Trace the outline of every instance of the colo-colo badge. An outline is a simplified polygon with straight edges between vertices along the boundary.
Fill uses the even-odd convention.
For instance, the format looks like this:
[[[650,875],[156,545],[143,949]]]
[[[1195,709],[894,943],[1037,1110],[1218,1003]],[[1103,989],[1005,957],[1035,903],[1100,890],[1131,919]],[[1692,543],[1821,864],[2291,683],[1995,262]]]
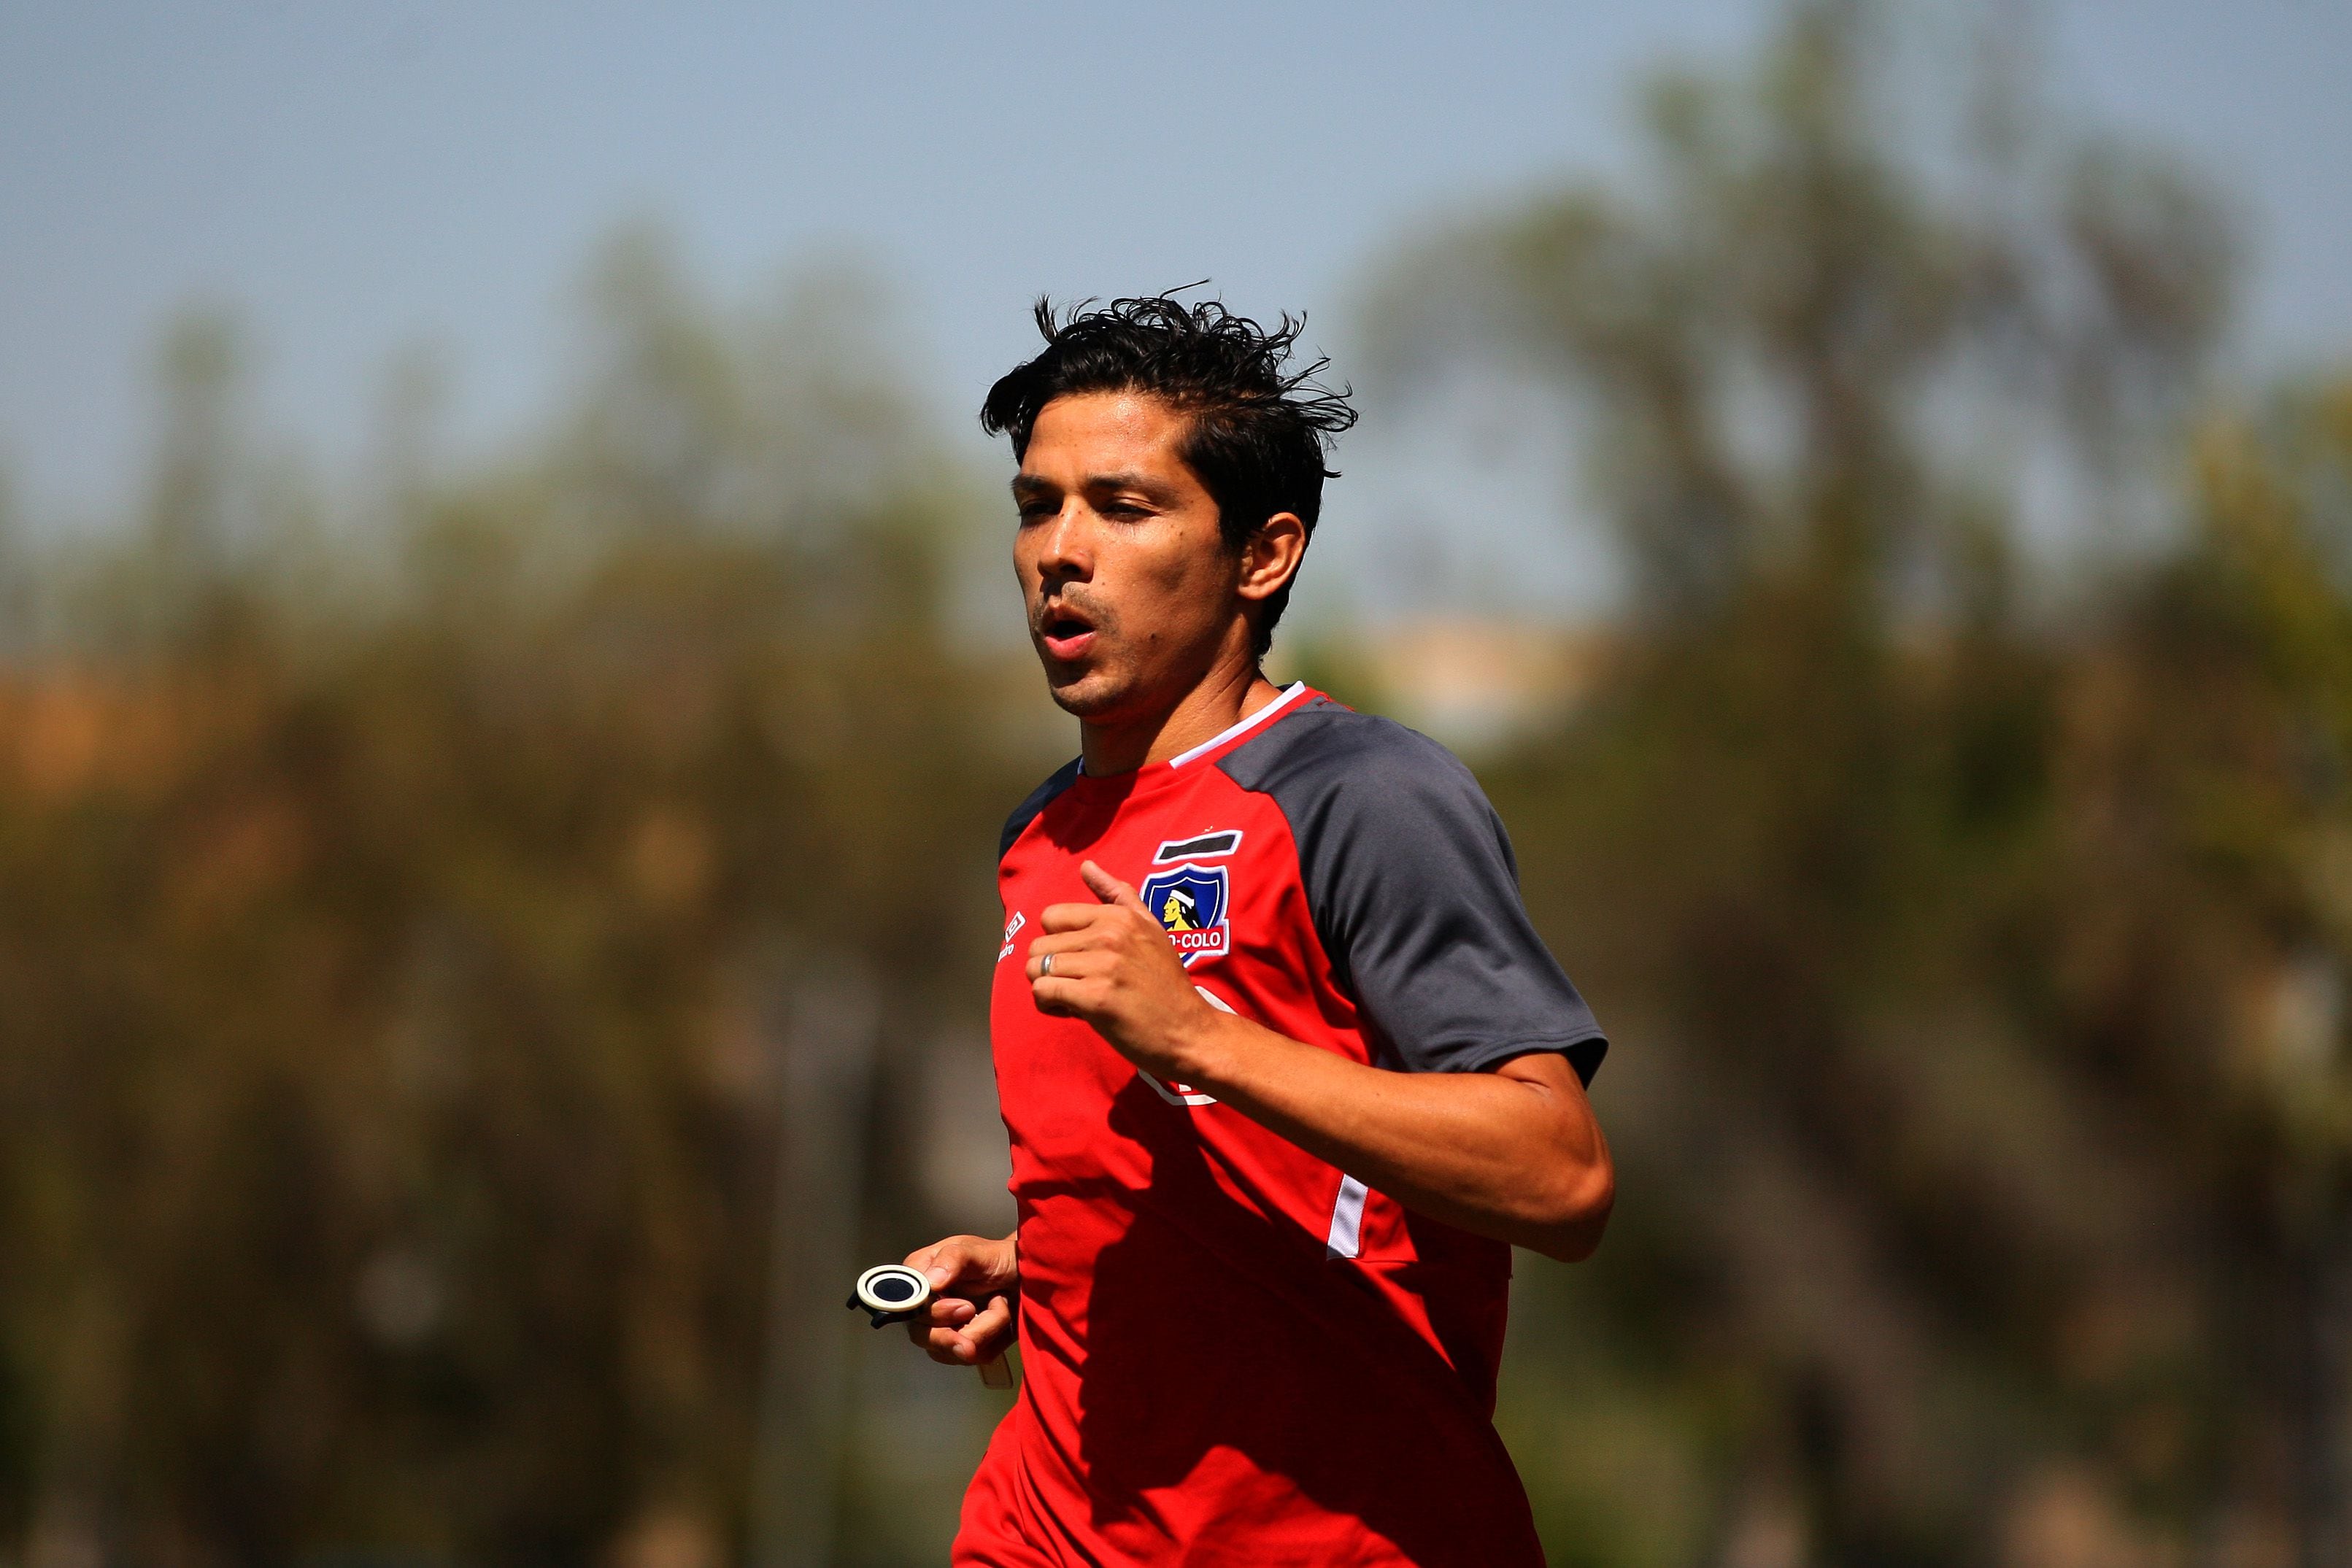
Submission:
[[[1186,863],[1150,874],[1140,889],[1141,901],[1167,930],[1184,964],[1190,967],[1197,958],[1222,956],[1230,947],[1228,868]]]

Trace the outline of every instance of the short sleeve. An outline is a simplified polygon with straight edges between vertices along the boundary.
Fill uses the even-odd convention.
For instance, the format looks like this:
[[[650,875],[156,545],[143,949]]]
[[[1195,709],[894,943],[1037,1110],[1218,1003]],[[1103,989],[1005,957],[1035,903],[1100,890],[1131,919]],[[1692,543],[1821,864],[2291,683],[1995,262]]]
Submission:
[[[1223,761],[1235,781],[1272,796],[1290,823],[1310,911],[1338,980],[1370,1021],[1384,1064],[1413,1071],[1482,1071],[1532,1051],[1559,1051],[1588,1083],[1608,1047],[1591,1011],[1531,925],[1520,894],[1515,862],[1504,827],[1469,770],[1439,744],[1390,721],[1320,702]]]

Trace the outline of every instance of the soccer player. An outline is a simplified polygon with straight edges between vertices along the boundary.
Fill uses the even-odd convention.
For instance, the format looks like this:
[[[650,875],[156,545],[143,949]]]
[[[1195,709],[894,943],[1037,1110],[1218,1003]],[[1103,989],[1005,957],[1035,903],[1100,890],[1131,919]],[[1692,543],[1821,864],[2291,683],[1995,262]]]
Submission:
[[[1006,1239],[951,1238],[908,1257],[942,1294],[909,1332],[938,1361],[987,1362],[1016,1336],[1026,1380],[968,1490],[952,1561],[998,1568],[1150,1563],[1540,1564],[1526,1495],[1491,1422],[1514,1243],[1573,1261],[1596,1247],[1612,1200],[1612,1167],[1584,1091],[1606,1048],[1593,1017],[1528,924],[1504,830],[1468,770],[1436,743],[1303,686],[1274,687],[1259,668],[1318,519],[1328,440],[1354,422],[1345,401],[1289,367],[1296,325],[1267,331],[1216,305],[1155,298],[1036,318],[1047,346],[989,392],[982,425],[1012,438],[1018,523],[1013,559],[1052,696],[1080,721],[1081,755],[1024,801],[1003,831],[992,1040],[1019,1225]]]

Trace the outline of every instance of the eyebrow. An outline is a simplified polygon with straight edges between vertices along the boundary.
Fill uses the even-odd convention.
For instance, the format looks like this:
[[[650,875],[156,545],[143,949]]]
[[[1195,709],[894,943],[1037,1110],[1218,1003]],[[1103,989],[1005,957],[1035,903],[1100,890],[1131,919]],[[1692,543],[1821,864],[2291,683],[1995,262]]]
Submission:
[[[1137,492],[1159,504],[1166,504],[1173,494],[1165,482],[1137,470],[1087,475],[1080,485],[1082,493],[1096,495],[1124,490]],[[1011,482],[1011,489],[1015,501],[1060,494],[1060,486],[1038,475],[1017,474]]]
[[[1084,482],[1084,488],[1090,492],[1111,490],[1135,490],[1156,498],[1163,497],[1168,490],[1164,483],[1139,472],[1125,471],[1117,473],[1088,475]]]

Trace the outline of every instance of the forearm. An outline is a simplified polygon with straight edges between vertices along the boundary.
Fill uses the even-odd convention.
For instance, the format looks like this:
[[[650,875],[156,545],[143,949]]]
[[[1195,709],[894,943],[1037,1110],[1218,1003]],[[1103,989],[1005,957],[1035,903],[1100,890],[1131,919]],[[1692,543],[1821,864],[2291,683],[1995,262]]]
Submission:
[[[1079,869],[1097,905],[1054,904],[1044,909],[1026,969],[1040,1010],[1080,1018],[1140,1069],[1205,1092],[1413,1210],[1472,1231],[1572,1260],[1589,1254],[1597,1241],[1614,1192],[1608,1153],[1575,1072],[1559,1054],[1540,1050],[1504,1062],[1492,1071],[1407,1073],[1381,1071],[1282,1036],[1208,1004],[1178,960],[1166,932],[1129,886],[1087,861]]]
[[[1496,1071],[1407,1073],[1370,1067],[1218,1012],[1185,1042],[1181,1080],[1414,1210],[1468,1230],[1573,1261],[1591,1253],[1605,1223],[1614,1187],[1608,1152],[1573,1071],[1553,1052],[1517,1059]]]

